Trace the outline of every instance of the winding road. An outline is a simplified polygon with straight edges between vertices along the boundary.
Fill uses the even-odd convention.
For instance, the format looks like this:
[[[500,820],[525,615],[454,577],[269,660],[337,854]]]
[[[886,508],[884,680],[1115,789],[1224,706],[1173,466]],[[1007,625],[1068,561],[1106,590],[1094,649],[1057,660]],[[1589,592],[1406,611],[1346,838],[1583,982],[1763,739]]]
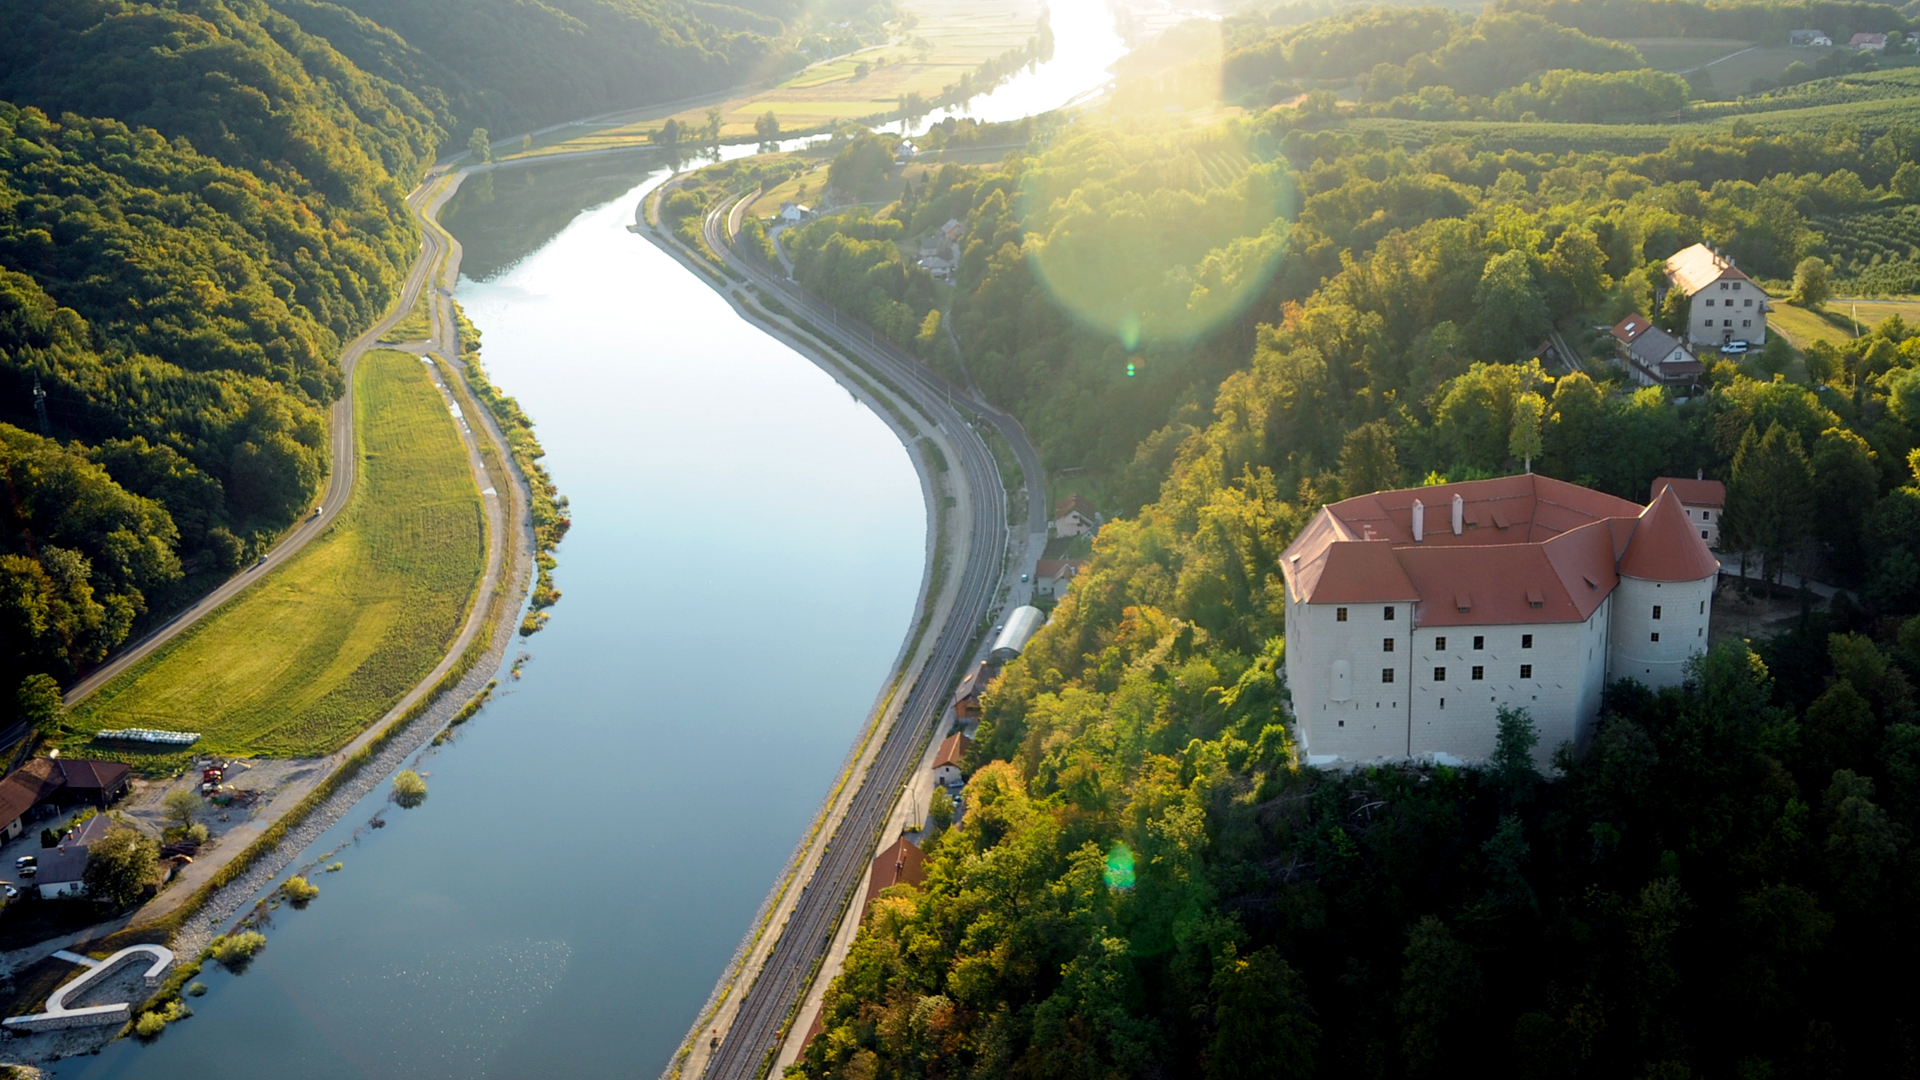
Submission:
[[[815,334],[828,336],[886,378],[948,437],[973,500],[957,591],[930,653],[838,822],[759,971],[739,974],[752,980],[712,1053],[697,1053],[687,1066],[710,1080],[755,1080],[766,1073],[850,903],[856,902],[886,821],[947,704],[949,691],[980,646],[980,632],[1003,589],[1011,587],[1039,554],[1034,535],[1044,542],[1047,506],[1039,459],[1016,420],[948,384],[896,347],[786,280],[785,275],[739,253],[732,244],[747,198],[738,196],[714,208],[703,223],[706,242],[741,277],[811,323]],[[1023,535],[1009,534],[1008,499],[998,467],[975,423],[990,423],[1015,450],[1028,494]]]
[[[264,557],[121,650],[76,683],[63,696],[64,705],[71,708],[284,563],[325,531],[346,505],[352,493],[358,453],[353,430],[353,377],[357,361],[413,309],[422,291],[441,266],[449,250],[449,236],[429,221],[456,186],[449,183],[445,166],[435,168],[406,199],[407,208],[421,227],[422,247],[403,284],[399,301],[391,312],[346,346],[339,359],[345,390],[332,407],[330,420],[331,468],[319,515],[309,515],[293,528]],[[457,357],[450,315],[440,318],[442,305],[436,305],[427,350]]]

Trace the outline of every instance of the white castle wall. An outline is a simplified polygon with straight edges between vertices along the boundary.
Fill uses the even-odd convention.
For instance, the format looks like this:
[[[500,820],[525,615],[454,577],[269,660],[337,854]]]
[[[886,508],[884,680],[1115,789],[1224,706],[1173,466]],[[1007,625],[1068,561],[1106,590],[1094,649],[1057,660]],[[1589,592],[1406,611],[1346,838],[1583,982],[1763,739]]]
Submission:
[[[1409,756],[1417,759],[1448,758],[1468,762],[1489,759],[1495,748],[1499,708],[1526,708],[1540,733],[1534,759],[1544,769],[1562,742],[1584,747],[1598,714],[1607,654],[1610,600],[1603,603],[1586,622],[1483,626],[1422,627],[1415,631],[1415,659]],[[1475,666],[1481,667],[1483,679],[1472,679]],[[1436,669],[1444,669],[1445,679],[1435,680]]]
[[[1308,604],[1296,602],[1289,591],[1286,612],[1286,671],[1297,723],[1297,735],[1303,755],[1312,764],[1401,760],[1408,756],[1407,697],[1411,669],[1410,630],[1413,606],[1404,602],[1393,604]],[[1345,664],[1345,688],[1336,688],[1336,664]],[[1381,681],[1384,669],[1394,670],[1394,683]],[[1394,652],[1385,652],[1383,641],[1394,639]],[[1348,621],[1338,621],[1338,610],[1345,607]],[[1394,618],[1384,617],[1390,607]]]
[[[1693,582],[1657,582],[1622,576],[1612,598],[1613,606],[1607,678],[1613,680],[1632,678],[1654,689],[1682,684],[1688,659],[1706,650],[1706,635],[1710,619],[1712,594],[1717,578],[1709,577]],[[1653,617],[1657,606],[1660,618]]]

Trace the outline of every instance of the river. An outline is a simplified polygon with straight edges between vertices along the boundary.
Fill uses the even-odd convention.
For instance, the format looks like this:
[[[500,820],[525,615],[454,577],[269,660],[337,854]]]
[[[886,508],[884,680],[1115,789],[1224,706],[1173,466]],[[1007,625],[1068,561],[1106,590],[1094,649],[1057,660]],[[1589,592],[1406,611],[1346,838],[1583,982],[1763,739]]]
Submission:
[[[276,913],[266,948],[240,976],[209,966],[191,1017],[148,1044],[126,1039],[52,1070],[62,1080],[305,1080],[309,1078],[652,1077],[667,1063],[832,780],[903,641],[922,574],[927,529],[918,480],[894,434],[815,365],[741,319],[701,280],[626,229],[643,194],[666,177],[644,155],[498,172],[447,216],[468,252],[457,296],[483,335],[483,357],[495,380],[535,417],[552,474],[571,501],[573,528],[558,554],[563,597],[546,629],[507,654],[498,698],[420,764],[431,789],[424,806],[400,811],[377,790],[302,855],[297,866],[339,847],[340,871],[312,873],[322,893],[307,910]],[[1105,79],[1067,28],[1079,7],[1055,5],[1055,26],[1078,85],[1066,85],[1043,65],[1004,84],[976,114],[999,120],[1058,105]]]

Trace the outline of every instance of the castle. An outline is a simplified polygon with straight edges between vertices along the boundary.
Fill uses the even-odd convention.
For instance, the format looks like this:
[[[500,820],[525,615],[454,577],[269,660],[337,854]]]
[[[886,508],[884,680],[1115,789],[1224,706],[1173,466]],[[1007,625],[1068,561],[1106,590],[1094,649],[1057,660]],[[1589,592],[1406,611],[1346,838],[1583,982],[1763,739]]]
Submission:
[[[1536,757],[1544,765],[1561,742],[1583,746],[1592,733],[1605,683],[1629,677],[1654,688],[1680,684],[1689,658],[1704,651],[1718,565],[1672,490],[1663,486],[1647,507],[1545,476],[1528,475],[1380,492],[1324,506],[1281,556],[1286,586],[1286,673],[1302,752],[1309,764],[1330,766],[1410,759],[1457,763],[1487,759],[1495,748],[1498,708],[1525,707],[1540,731]]]

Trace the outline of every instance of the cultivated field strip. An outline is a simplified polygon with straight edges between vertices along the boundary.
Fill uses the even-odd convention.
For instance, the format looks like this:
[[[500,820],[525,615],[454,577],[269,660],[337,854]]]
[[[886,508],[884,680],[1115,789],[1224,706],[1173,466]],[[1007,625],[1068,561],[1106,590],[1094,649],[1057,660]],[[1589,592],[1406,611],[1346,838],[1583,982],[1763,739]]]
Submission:
[[[949,399],[950,388],[927,375],[919,365],[873,335],[855,332],[837,336],[844,345],[912,395],[919,408],[951,434],[975,501],[969,549],[954,607],[937,635],[935,646],[838,827],[757,977],[744,993],[738,1012],[703,1075],[711,1080],[754,1080],[764,1074],[848,904],[857,901],[883,826],[945,705],[947,694],[973,650],[975,637],[995,598],[1007,549],[1006,497],[997,467],[983,439]],[[831,307],[737,259],[730,259],[735,268],[822,329],[843,321]],[[707,242],[718,254],[733,255],[717,222],[725,222],[731,203],[708,216]],[[1025,437],[1014,425],[1008,442],[1020,446]],[[988,422],[1005,420],[977,411]]]

